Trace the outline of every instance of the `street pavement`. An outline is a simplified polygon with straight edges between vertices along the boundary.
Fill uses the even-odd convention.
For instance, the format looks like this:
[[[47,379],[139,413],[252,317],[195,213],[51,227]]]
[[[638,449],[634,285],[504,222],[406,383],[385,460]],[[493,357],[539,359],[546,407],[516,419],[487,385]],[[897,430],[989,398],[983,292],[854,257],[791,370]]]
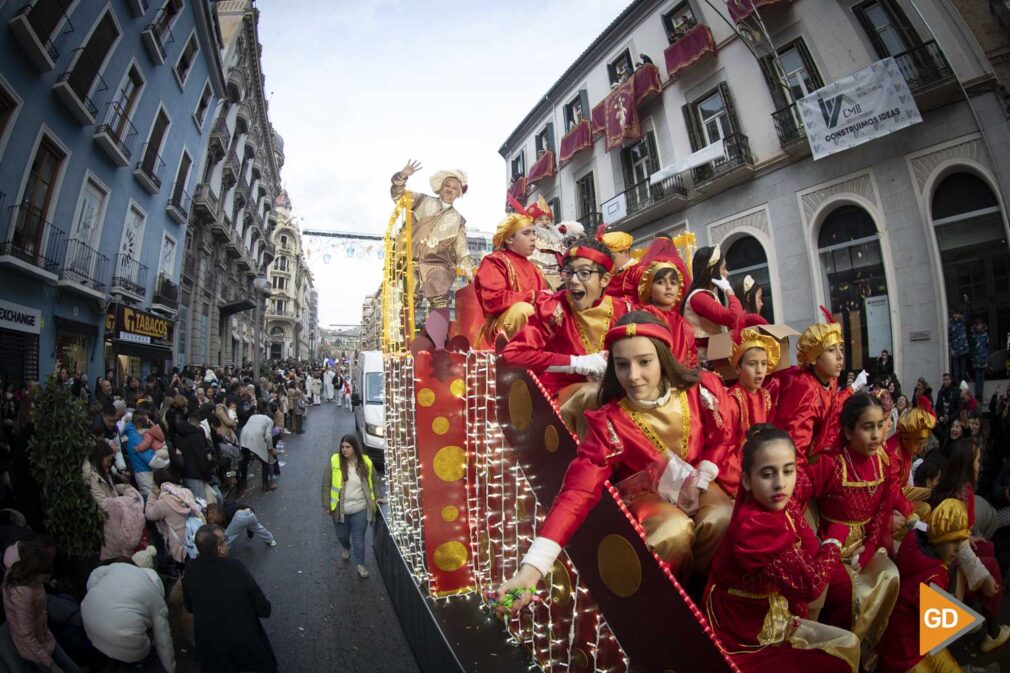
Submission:
[[[270,493],[261,493],[258,473],[250,475],[248,492],[242,500],[254,508],[258,519],[274,534],[279,546],[269,549],[257,539],[238,541],[231,554],[246,565],[272,603],[272,616],[263,621],[283,672],[309,672],[319,671],[412,673],[419,670],[390,601],[373,555],[371,527],[366,536],[366,565],[371,576],[364,580],[357,575],[352,561],[342,562],[332,520],[323,513],[321,498],[322,473],[343,434],[355,432],[353,417],[347,408],[326,402],[310,409],[304,435],[291,434],[284,437],[285,451],[278,489]]]

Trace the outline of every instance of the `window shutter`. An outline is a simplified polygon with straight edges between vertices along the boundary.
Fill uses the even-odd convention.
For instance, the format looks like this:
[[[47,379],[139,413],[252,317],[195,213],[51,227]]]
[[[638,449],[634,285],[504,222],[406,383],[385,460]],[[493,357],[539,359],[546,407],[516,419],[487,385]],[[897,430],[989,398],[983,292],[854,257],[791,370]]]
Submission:
[[[802,60],[813,83],[816,88],[822,88],[824,84],[817,67],[808,49],[805,44],[805,41],[801,39],[795,43]]]
[[[589,103],[588,93],[586,89],[579,90],[579,98],[582,111],[582,120],[592,120],[592,110]]]
[[[733,133],[740,133],[741,131],[736,111],[727,82],[720,82],[719,87],[727,113]]]
[[[884,58],[890,55],[886,46],[880,38],[869,19],[865,13],[865,5],[854,8],[855,15],[866,33],[873,47],[877,54],[878,58]]]
[[[624,179],[625,190],[631,188],[634,184],[634,177],[632,172],[631,149],[630,147],[625,147],[621,149],[621,157],[622,171]]]
[[[547,122],[546,127],[546,133],[547,145],[544,149],[551,152],[556,152],[555,148],[556,146],[555,142],[554,127],[553,122]]]
[[[881,4],[894,23],[895,27],[901,34],[907,48],[912,48],[921,46],[922,42],[917,32],[911,24],[906,15],[897,4],[891,0],[882,0]]]
[[[784,85],[777,74],[773,56],[770,55],[759,58],[759,65],[768,85],[772,97],[775,110],[780,110],[791,104],[790,97],[783,89]]]
[[[682,111],[692,151],[696,151],[700,150],[702,146],[700,124],[697,118],[695,109],[693,104],[682,105]]]
[[[554,216],[555,222],[559,222],[562,220],[560,199],[557,197],[553,197],[549,202],[549,206]]]
[[[659,158],[657,149],[655,133],[652,131],[647,131],[645,134],[645,141],[647,145],[649,153],[648,170],[650,175],[656,172],[660,169],[659,162]]]
[[[612,84],[617,81],[617,73],[615,63],[609,63],[607,67],[608,71],[609,82]]]

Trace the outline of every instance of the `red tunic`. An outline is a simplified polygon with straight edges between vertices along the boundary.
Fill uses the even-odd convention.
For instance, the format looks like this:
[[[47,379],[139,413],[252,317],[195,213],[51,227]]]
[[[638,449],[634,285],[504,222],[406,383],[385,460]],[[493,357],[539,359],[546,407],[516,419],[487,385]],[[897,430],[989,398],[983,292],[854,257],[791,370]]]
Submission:
[[[842,406],[852,393],[849,387],[839,392],[836,379],[832,379],[827,386],[822,385],[809,368],[794,366],[776,373],[775,378],[779,380],[779,395],[772,421],[775,426],[785,431],[791,436],[797,450],[797,462],[802,463],[838,444],[840,425],[839,419]]]
[[[526,302],[535,305],[539,294],[548,288],[546,282],[538,267],[527,259],[508,250],[496,250],[483,258],[477,271],[474,282],[478,301],[486,319],[496,317],[518,302]]]
[[[920,627],[919,600],[920,583],[929,584],[934,583],[943,590],[949,591],[950,581],[948,568],[928,547],[925,534],[918,531],[911,531],[901,543],[895,561],[901,578],[898,598],[890,617],[887,628],[877,647],[879,658],[878,673],[904,673],[912,668],[924,658],[919,653],[919,631]]]
[[[742,449],[748,430],[754,425],[768,422],[773,404],[773,393],[771,388],[761,388],[756,392],[752,393],[746,390],[741,384],[737,383],[727,390],[728,403],[724,417],[730,429],[732,439],[729,445],[729,452],[717,463],[720,467],[720,483],[731,497],[735,496],[739,487],[741,475]]]
[[[701,381],[681,394],[681,412],[685,432],[678,447],[664,447],[647,425],[644,429],[628,410],[629,404],[622,399],[609,402],[597,410],[585,413],[588,428],[586,436],[579,444],[577,455],[568,468],[562,488],[545,520],[540,534],[564,546],[594,506],[599,502],[605,481],[614,478],[619,481],[665,460],[664,455],[668,448],[696,468],[703,459],[716,463],[717,458],[725,453],[729,436],[720,411],[726,404],[721,385],[714,374],[701,372]]]
[[[737,500],[732,519],[709,574],[705,604],[709,620],[734,662],[744,671],[792,672],[850,670],[847,662],[818,649],[801,650],[792,648],[788,641],[793,625],[784,621],[790,616],[807,618],[808,604],[823,592],[840,560],[839,547],[833,544],[821,545],[813,531],[802,517],[785,511],[777,512],[767,510],[746,493]],[[770,644],[766,624],[775,625],[780,629]]]
[[[585,355],[603,350],[606,333],[630,308],[630,302],[605,296],[594,306],[610,316],[593,329],[586,330],[576,318],[571,306],[567,290],[561,290],[538,303],[526,326],[505,346],[502,355],[506,365],[523,367],[533,372],[553,397],[565,386],[586,381],[586,376],[545,371],[552,366],[569,366],[571,355]]]
[[[643,305],[634,301],[636,310],[646,310],[667,321],[672,337],[671,351],[677,361],[689,368],[695,369],[699,366],[695,344],[695,339],[692,326],[674,309],[665,311],[653,305]]]
[[[629,272],[637,266],[637,262],[624,267],[623,269],[616,271],[611,274],[611,280],[605,289],[605,294],[617,298],[633,301],[636,295],[637,289],[633,277],[635,274]]]
[[[903,489],[908,482],[912,462],[911,458],[902,447],[900,441],[900,433],[896,433],[889,438],[885,445],[885,457],[888,464],[888,468],[893,475],[894,488],[892,492],[892,503],[894,508],[907,518],[914,512],[915,506],[906,496]]]

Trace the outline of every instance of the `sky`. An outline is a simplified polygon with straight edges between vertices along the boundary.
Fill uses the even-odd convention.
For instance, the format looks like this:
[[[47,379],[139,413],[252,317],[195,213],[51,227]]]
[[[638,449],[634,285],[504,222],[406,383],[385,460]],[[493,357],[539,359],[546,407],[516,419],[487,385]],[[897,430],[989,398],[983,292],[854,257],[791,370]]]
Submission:
[[[506,163],[497,152],[512,131],[574,60],[628,4],[628,0],[525,0],[502,2],[412,2],[397,0],[258,0],[262,62],[271,121],[284,141],[285,162],[281,176],[302,229],[383,234],[393,208],[388,192],[391,176],[411,158],[420,161],[424,168],[407,183],[411,190],[429,192],[428,177],[441,168],[461,168],[468,174],[468,192],[456,203],[470,230],[492,233],[505,211]],[[380,286],[382,267],[376,254],[348,257],[346,249],[332,250],[327,264],[318,248],[312,266],[319,295],[320,326],[360,324],[362,302]],[[358,244],[354,251],[364,252],[368,244]]]

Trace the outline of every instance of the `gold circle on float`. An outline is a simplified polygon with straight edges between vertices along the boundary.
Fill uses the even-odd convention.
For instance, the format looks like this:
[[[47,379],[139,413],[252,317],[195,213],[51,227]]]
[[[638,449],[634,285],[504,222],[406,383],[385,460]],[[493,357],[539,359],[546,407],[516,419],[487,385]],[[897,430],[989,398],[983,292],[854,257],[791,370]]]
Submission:
[[[444,521],[449,522],[455,521],[459,515],[459,511],[457,507],[450,505],[448,505],[441,510],[441,515]]]
[[[450,391],[452,395],[458,398],[463,398],[465,393],[466,388],[463,379],[454,379],[450,385]]]
[[[642,576],[642,568],[638,557],[634,549],[627,539],[617,534],[609,534],[600,543],[597,554],[598,566],[600,577],[608,589],[618,597],[627,598],[635,594],[640,587]]]
[[[544,439],[545,447],[548,452],[553,453],[557,451],[559,446],[559,435],[556,426],[552,425],[548,425],[545,430],[544,435]]]
[[[432,422],[432,431],[438,435],[443,435],[448,432],[450,425],[449,420],[443,416],[438,416]]]
[[[555,561],[546,579],[549,587],[550,595],[552,604],[564,607],[568,605],[571,601],[572,586],[570,575],[564,564],[559,561]]]
[[[589,659],[585,651],[577,647],[573,647],[571,651],[571,659],[576,668],[583,670],[587,670],[589,667]]]
[[[514,382],[510,388],[508,400],[511,424],[519,431],[524,431],[531,425],[532,419],[532,399],[528,387],[524,381],[519,380]]]
[[[435,403],[436,396],[433,390],[429,388],[423,388],[417,392],[417,401],[420,406],[425,407],[430,407]]]
[[[448,482],[452,482],[457,481],[464,476],[466,467],[466,456],[464,451],[460,446],[449,445],[440,449],[435,455],[433,462],[433,468],[436,475],[442,480]]]
[[[452,572],[457,570],[466,564],[468,556],[467,548],[461,543],[456,541],[450,541],[442,544],[434,551],[434,560],[436,567],[445,572]]]

